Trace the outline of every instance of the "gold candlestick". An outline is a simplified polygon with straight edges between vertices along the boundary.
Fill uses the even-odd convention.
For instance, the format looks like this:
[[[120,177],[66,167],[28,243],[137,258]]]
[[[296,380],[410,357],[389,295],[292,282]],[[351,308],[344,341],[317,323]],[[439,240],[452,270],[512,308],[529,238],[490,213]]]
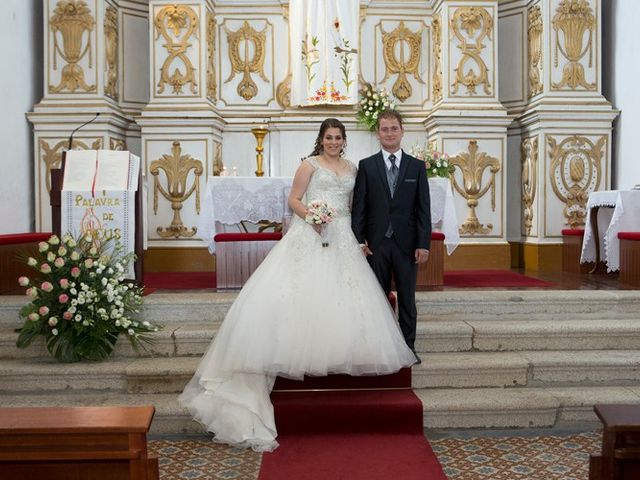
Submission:
[[[260,125],[259,127],[255,127],[250,130],[254,135],[256,139],[257,143],[256,150],[257,154],[256,155],[257,169],[254,174],[258,177],[264,176],[263,165],[263,153],[264,149],[263,145],[263,141],[268,131],[267,125]]]

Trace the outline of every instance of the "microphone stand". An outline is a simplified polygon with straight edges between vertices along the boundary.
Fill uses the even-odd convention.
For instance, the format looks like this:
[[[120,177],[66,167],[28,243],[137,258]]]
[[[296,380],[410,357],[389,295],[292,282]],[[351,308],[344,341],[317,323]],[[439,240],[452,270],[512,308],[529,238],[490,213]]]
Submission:
[[[61,236],[61,193],[63,185],[64,170],[65,168],[67,152],[72,149],[73,136],[78,131],[85,126],[95,121],[100,116],[100,112],[97,112],[93,118],[77,127],[72,131],[69,137],[67,149],[62,151],[61,158],[61,167],[56,169],[51,169],[50,174],[51,182],[50,199],[50,203],[52,215],[52,232],[59,237]]]

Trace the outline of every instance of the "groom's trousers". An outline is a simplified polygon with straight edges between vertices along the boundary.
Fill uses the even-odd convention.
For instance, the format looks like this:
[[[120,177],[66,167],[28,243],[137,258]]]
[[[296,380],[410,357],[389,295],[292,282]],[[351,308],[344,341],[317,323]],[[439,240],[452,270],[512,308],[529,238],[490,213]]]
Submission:
[[[415,298],[415,294],[417,274],[417,267],[414,256],[407,255],[397,244],[393,237],[386,238],[373,250],[373,254],[367,257],[368,261],[385,293],[388,295],[391,289],[391,279],[393,274],[398,294],[398,317],[401,330],[408,346],[414,351],[416,334],[417,312]]]

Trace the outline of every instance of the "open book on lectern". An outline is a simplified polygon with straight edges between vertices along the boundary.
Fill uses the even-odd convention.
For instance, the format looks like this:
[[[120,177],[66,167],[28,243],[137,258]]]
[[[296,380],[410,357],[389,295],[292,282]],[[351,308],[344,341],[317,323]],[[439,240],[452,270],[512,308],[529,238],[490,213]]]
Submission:
[[[91,233],[101,238],[109,238],[113,240],[112,246],[117,242],[122,245],[124,255],[135,251],[135,231],[136,227],[135,208],[135,193],[138,187],[138,180],[140,173],[140,158],[127,151],[95,150],[73,150],[67,152],[63,182],[61,208],[61,232],[76,235]],[[133,267],[128,272],[129,278],[133,278]]]

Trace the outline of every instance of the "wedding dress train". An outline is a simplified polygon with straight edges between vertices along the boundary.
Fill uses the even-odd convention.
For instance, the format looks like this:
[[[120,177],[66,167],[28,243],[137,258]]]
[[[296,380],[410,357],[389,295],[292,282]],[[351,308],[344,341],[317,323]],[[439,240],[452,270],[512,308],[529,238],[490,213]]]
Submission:
[[[253,448],[257,451],[270,451],[277,447],[277,435],[270,395],[276,375],[301,380],[304,375],[323,376],[329,374],[372,375],[390,374],[415,363],[415,356],[406,345],[387,299],[366,260],[351,230],[349,209],[351,193],[355,182],[355,165],[349,174],[339,176],[320,166],[314,158],[309,158],[314,170],[306,194],[306,201],[323,200],[337,211],[336,217],[328,226],[328,247],[323,247],[321,238],[311,226],[295,215],[287,233],[272,250],[245,285],[230,308],[220,329],[179,400],[207,430],[214,433],[214,441]]]

